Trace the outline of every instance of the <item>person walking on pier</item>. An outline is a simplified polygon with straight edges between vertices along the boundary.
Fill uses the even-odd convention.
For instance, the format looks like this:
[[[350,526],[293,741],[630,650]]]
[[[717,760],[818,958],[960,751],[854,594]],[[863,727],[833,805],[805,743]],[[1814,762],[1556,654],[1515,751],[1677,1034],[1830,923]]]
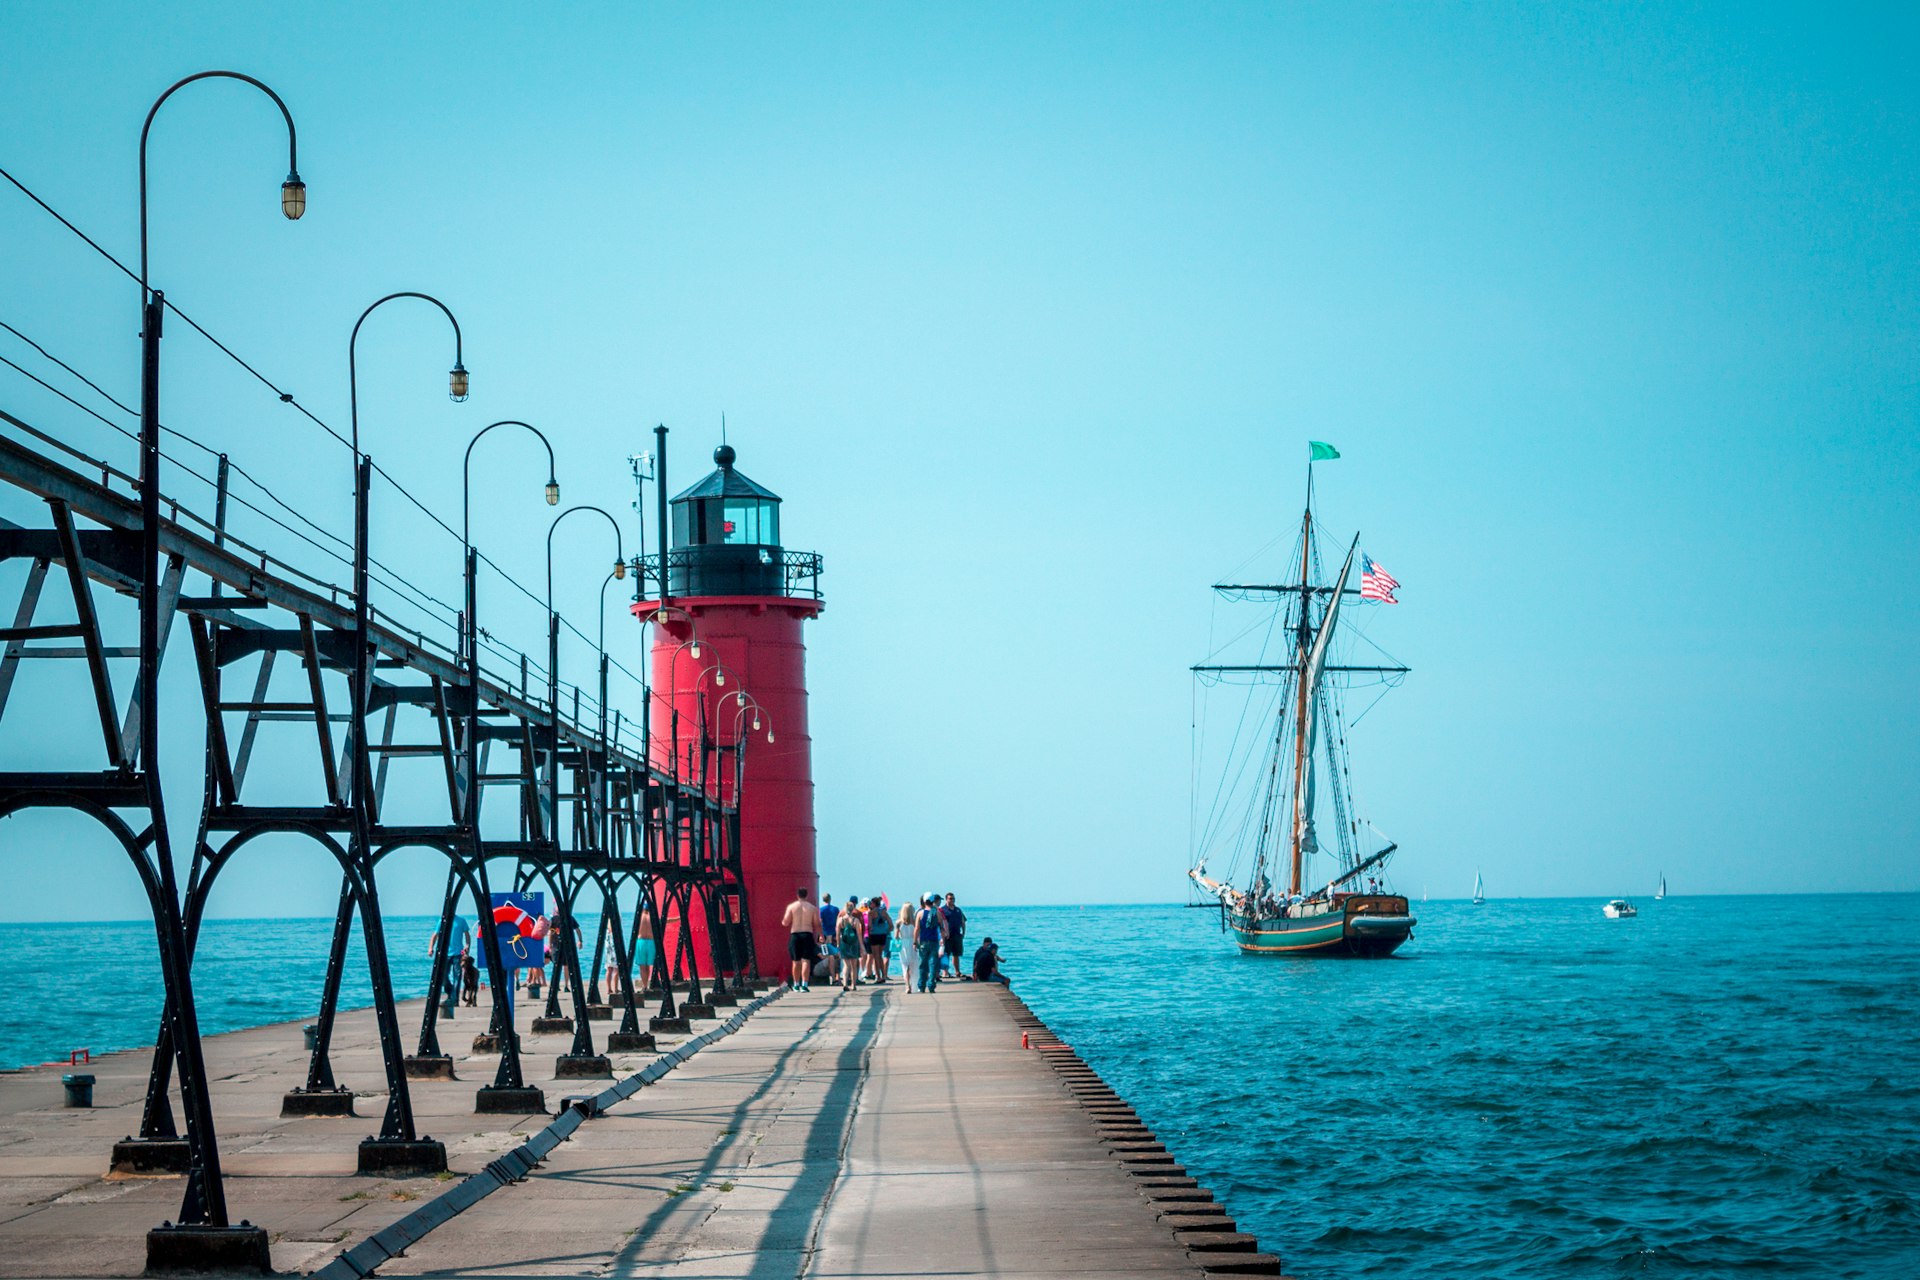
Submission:
[[[890,954],[893,936],[892,923],[884,898],[875,897],[869,900],[865,913],[868,978],[875,983],[884,983],[890,980]]]
[[[633,963],[636,976],[635,998],[644,998],[652,989],[658,949],[651,912],[643,904],[636,908],[636,928],[634,936]]]
[[[915,989],[914,954],[916,925],[919,906],[913,897],[904,900],[894,924],[895,944],[900,952],[902,962],[903,982],[909,994]]]
[[[941,973],[942,923],[936,894],[928,893],[924,897],[916,919],[914,936],[917,958],[919,991],[932,994],[937,987]]]
[[[853,899],[838,919],[837,956],[842,974],[843,990],[853,991],[858,984],[858,967],[864,944],[860,919],[853,907],[858,899]]]
[[[838,924],[841,908],[833,903],[831,895],[822,893],[818,907],[821,923],[819,938],[826,955],[827,967],[826,977],[830,983],[840,980],[840,956],[836,945]]]
[[[802,885],[796,890],[797,898],[786,906],[782,920],[790,932],[789,955],[791,963],[790,988],[802,991],[808,990],[812,967],[819,956],[818,936],[821,929],[820,911],[809,899],[809,890]]]
[[[952,975],[956,980],[963,979],[962,963],[966,917],[963,911],[957,906],[954,893],[948,891],[943,905],[939,908],[943,929],[943,948],[945,957],[951,961]]]

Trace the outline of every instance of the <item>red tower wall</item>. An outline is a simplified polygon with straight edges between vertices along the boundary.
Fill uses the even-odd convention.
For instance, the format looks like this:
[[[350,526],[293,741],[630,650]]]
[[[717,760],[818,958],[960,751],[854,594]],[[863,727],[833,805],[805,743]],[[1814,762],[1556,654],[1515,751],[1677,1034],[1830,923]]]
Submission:
[[[787,973],[787,933],[780,916],[798,886],[806,886],[816,902],[818,894],[803,625],[820,611],[819,601],[781,597],[680,597],[671,603],[695,618],[693,629],[677,615],[656,626],[652,655],[654,703],[651,751],[657,766],[665,768],[672,753],[672,716],[663,709],[679,706],[678,750],[683,777],[699,760],[698,743],[703,705],[711,737],[732,743],[738,704],[729,696],[742,687],[768,714],[760,733],[751,733],[751,710],[742,726],[748,728],[741,814],[742,866],[759,970],[763,976],[780,977]],[[704,970],[708,954],[703,921],[691,921]],[[727,685],[716,687],[709,671],[717,662],[727,668]],[[702,649],[698,660],[683,643],[696,633]],[[765,741],[766,726],[775,732],[775,742]],[[731,795],[731,776],[726,777],[723,794]]]

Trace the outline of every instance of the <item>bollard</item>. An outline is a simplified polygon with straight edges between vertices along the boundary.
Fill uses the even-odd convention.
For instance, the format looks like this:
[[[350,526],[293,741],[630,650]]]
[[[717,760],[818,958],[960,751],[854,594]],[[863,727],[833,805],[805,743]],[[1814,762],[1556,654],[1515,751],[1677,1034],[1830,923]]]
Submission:
[[[92,1093],[96,1078],[93,1074],[63,1074],[62,1079],[65,1090],[65,1105],[70,1108],[92,1108]]]
[[[306,1051],[313,1052],[318,1048],[319,1028],[317,1024],[306,1024],[303,1029]]]

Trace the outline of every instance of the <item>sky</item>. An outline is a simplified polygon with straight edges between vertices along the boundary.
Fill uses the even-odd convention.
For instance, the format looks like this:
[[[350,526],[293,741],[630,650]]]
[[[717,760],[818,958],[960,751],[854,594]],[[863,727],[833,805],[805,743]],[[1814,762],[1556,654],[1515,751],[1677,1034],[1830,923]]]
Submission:
[[[297,225],[278,216],[284,126],[251,89],[199,84],[168,103],[151,140],[153,277],[172,299],[329,424],[347,425],[346,336],[367,302],[399,288],[435,293],[459,315],[473,398],[448,402],[449,333],[427,309],[386,308],[360,342],[362,441],[384,469],[450,522],[460,513],[459,451],[486,421],[524,417],[553,437],[566,501],[603,504],[640,540],[626,460],[667,424],[675,490],[705,474],[723,415],[742,471],[784,496],[785,544],[824,555],[826,611],[807,628],[820,867],[829,891],[901,895],[935,884],[975,903],[1181,901],[1189,866],[1195,663],[1257,616],[1208,585],[1283,569],[1303,494],[1305,440],[1341,449],[1316,477],[1319,518],[1392,569],[1402,604],[1369,607],[1367,633],[1414,670],[1352,735],[1366,816],[1400,842],[1393,882],[1404,892],[1464,896],[1477,870],[1494,896],[1648,893],[1662,871],[1677,893],[1919,890],[1914,565],[1920,454],[1920,19],[1899,6],[1112,5],[42,5],[0,0],[0,163],[117,256],[136,252],[138,127],[155,95],[183,74],[231,67],[273,84],[296,117],[310,207]],[[11,188],[0,185],[0,317],[131,405],[138,391],[136,288]],[[351,494],[347,452],[181,325],[166,338],[165,416],[317,522],[344,533]],[[139,916],[134,878],[80,820],[40,813],[0,823],[9,919]],[[544,586],[543,458],[499,433],[475,458],[476,540],[521,583]],[[320,854],[291,842],[237,862],[213,900],[215,915],[323,915],[338,883]],[[0,763],[87,756],[78,688],[24,674],[0,730]],[[375,554],[441,600],[458,592],[458,546],[385,489],[375,495]],[[130,468],[128,441],[1,365],[0,408]],[[590,634],[609,533],[574,520],[558,538],[557,603]],[[194,812],[199,744],[190,673],[176,660],[166,680],[173,808]],[[383,874],[388,911],[432,910],[441,875],[424,854],[399,856]],[[538,609],[493,581],[482,605],[504,642],[538,649]],[[641,637],[610,603],[608,645],[637,671]],[[0,329],[0,353],[54,380],[29,346]],[[583,671],[590,648],[570,638],[563,666]],[[7,495],[0,515],[43,519]]]

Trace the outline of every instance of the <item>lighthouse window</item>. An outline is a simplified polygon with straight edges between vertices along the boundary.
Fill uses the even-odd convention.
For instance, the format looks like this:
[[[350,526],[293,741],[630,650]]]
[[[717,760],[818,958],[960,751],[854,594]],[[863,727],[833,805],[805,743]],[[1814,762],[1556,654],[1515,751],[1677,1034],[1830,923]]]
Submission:
[[[770,503],[759,501],[729,501],[725,503],[720,532],[722,541],[732,544],[769,545],[777,543],[777,525],[776,508]]]

